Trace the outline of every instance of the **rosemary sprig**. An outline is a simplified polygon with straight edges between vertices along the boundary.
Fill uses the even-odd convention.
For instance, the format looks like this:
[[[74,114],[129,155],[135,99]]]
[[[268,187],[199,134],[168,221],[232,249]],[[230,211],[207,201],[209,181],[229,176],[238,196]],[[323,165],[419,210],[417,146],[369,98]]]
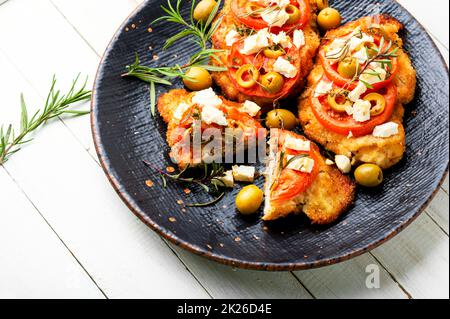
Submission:
[[[167,7],[163,6],[161,8],[167,14],[153,21],[154,24],[162,21],[170,22],[182,25],[184,29],[167,40],[162,49],[167,49],[179,40],[186,37],[192,36],[196,44],[200,47],[200,51],[194,54],[186,64],[182,65],[176,64],[172,66],[158,67],[149,67],[141,65],[139,57],[137,55],[134,63],[126,67],[127,72],[121,76],[126,77],[134,77],[150,84],[151,109],[151,113],[154,117],[156,110],[156,84],[172,86],[172,80],[176,78],[186,78],[185,70],[194,66],[198,66],[213,72],[220,72],[228,70],[224,67],[211,65],[208,63],[213,59],[222,64],[217,54],[223,51],[209,48],[207,47],[213,33],[217,30],[222,20],[222,16],[214,21],[222,1],[219,0],[206,22],[195,22],[193,17],[196,1],[192,1],[189,23],[180,13],[181,0],[177,0],[175,6],[168,0]]]
[[[20,150],[21,146],[32,141],[34,139],[27,136],[32,133],[52,119],[62,115],[66,115],[79,116],[89,114],[91,111],[82,111],[69,109],[73,104],[85,101],[90,100],[91,96],[91,90],[86,90],[87,80],[78,88],[77,87],[79,74],[72,83],[72,86],[66,94],[62,94],[61,91],[56,89],[56,79],[54,75],[51,86],[43,109],[36,111],[30,118],[23,94],[21,94],[21,108],[20,129],[16,131],[11,124],[6,126],[1,124],[0,129],[0,166],[4,164],[12,155]]]
[[[194,184],[199,186],[204,189],[207,193],[214,194],[220,193],[215,199],[210,202],[204,203],[187,204],[188,207],[202,207],[211,205],[216,203],[222,199],[225,193],[222,188],[227,187],[220,178],[224,176],[225,170],[223,165],[216,163],[206,164],[204,163],[195,168],[202,172],[200,177],[187,177],[186,174],[192,166],[188,165],[177,174],[170,174],[153,166],[152,164],[147,161],[143,161],[144,165],[158,172],[161,176],[165,188],[168,179],[180,183]]]

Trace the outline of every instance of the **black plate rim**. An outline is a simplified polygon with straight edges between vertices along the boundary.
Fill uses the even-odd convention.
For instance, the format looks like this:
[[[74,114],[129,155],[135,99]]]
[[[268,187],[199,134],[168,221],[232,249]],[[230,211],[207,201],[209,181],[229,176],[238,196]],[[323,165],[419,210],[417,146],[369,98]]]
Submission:
[[[197,245],[193,245],[161,227],[145,214],[137,205],[129,194],[121,189],[121,186],[114,174],[113,169],[102,144],[99,132],[99,124],[96,117],[98,100],[96,92],[99,84],[98,79],[102,72],[102,67],[106,57],[110,52],[119,35],[126,26],[128,21],[145,7],[148,1],[146,0],[130,13],[114,34],[101,58],[95,77],[92,91],[91,106],[91,128],[95,149],[99,159],[101,166],[113,188],[129,209],[145,224],[161,236],[177,246],[196,254],[226,265],[244,269],[270,271],[289,271],[302,270],[322,267],[342,262],[361,255],[374,249],[394,237],[408,226],[426,209],[430,202],[434,199],[444,182],[449,172],[449,162],[447,159],[447,165],[435,189],[421,207],[410,218],[399,224],[381,237],[376,241],[363,247],[356,249],[348,253],[316,261],[311,261],[292,263],[284,262],[280,263],[266,262],[256,262],[241,260],[224,256],[207,250]],[[439,49],[424,27],[405,7],[395,0],[396,3],[415,20],[421,29],[430,40],[435,50],[439,53],[440,62],[449,76],[449,69]]]

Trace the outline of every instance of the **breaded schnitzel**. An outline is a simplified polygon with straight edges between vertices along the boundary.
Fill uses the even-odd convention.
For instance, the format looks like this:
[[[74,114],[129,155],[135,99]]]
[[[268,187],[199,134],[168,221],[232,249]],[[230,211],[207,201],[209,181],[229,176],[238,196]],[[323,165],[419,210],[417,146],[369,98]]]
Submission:
[[[220,134],[215,142],[219,142],[221,147],[226,140],[223,136],[226,129],[233,129],[233,137],[237,146],[240,140],[245,148],[250,139],[255,139],[255,143],[260,139],[265,139],[266,131],[258,121],[260,110],[259,106],[253,102],[239,103],[232,102],[216,95],[212,89],[203,90],[191,93],[183,89],[174,89],[160,96],[158,100],[158,111],[168,126],[167,135],[167,141],[171,149],[171,158],[178,164],[181,169],[188,165],[193,166],[207,161],[212,162],[220,156],[221,160],[224,153],[214,154],[204,151],[208,141],[203,140],[206,130],[210,128],[217,128]],[[197,128],[201,135],[201,154],[195,155],[193,151],[193,137]],[[212,140],[212,136],[207,137]]]
[[[389,136],[375,136],[371,133],[359,135],[353,134],[345,134],[334,131],[322,123],[314,112],[311,96],[316,95],[315,88],[324,75],[324,69],[320,55],[314,68],[308,78],[308,90],[304,92],[299,101],[299,115],[302,126],[306,135],[313,140],[321,144],[327,149],[337,154],[353,158],[352,163],[364,162],[377,164],[384,169],[391,167],[401,160],[405,151],[405,132],[402,122],[404,111],[403,105],[408,103],[413,99],[416,85],[416,73],[408,56],[402,48],[402,40],[397,33],[402,29],[402,25],[392,17],[382,15],[374,17],[365,17],[328,32],[322,45],[321,52],[331,46],[331,40],[344,37],[358,29],[363,32],[375,29],[382,35],[385,44],[390,40],[398,48],[395,52],[397,62],[396,71],[393,75],[392,82],[396,88],[396,100],[391,114],[387,120],[393,126],[397,125],[398,132]],[[364,32],[363,37],[368,36]]]
[[[270,150],[267,162],[265,193],[265,206],[263,220],[270,221],[292,214],[304,212],[313,224],[327,224],[336,220],[342,213],[346,211],[353,202],[355,194],[355,185],[348,177],[344,175],[335,167],[327,165],[317,146],[304,137],[288,131],[272,129],[269,144]]]
[[[317,30],[315,13],[317,8],[314,0],[301,0],[306,2],[308,22],[297,31],[301,40],[299,48],[292,47],[292,42],[295,42],[294,30],[278,33],[278,37],[272,33],[272,27],[261,31],[268,30],[269,37],[268,46],[285,51],[285,55],[281,56],[285,65],[287,60],[298,69],[294,79],[284,78],[286,88],[275,92],[264,90],[258,93],[258,88],[262,81],[260,79],[255,86],[249,89],[244,89],[237,84],[233,68],[243,65],[235,62],[248,63],[253,63],[262,75],[278,69],[273,65],[278,57],[266,58],[263,53],[263,48],[256,53],[242,57],[238,54],[238,58],[233,57],[235,51],[242,53],[242,48],[234,50],[234,46],[241,44],[245,48],[245,39],[258,32],[237,20],[236,16],[232,11],[232,0],[225,0],[224,6],[220,14],[223,20],[212,37],[213,48],[225,51],[218,54],[220,62],[213,60],[214,65],[228,65],[230,71],[213,73],[213,79],[228,99],[242,102],[246,100],[251,100],[263,106],[270,106],[276,101],[294,94],[304,86],[306,77],[309,73],[313,65],[313,60],[320,42]],[[269,62],[257,62],[263,58]],[[241,57],[245,62],[240,62]],[[233,41],[238,42],[236,45]]]

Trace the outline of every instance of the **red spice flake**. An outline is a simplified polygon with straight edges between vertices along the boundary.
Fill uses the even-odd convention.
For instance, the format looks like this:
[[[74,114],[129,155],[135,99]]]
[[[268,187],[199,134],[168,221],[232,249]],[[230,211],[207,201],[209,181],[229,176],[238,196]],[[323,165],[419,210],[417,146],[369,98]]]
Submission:
[[[146,180],[148,181],[145,181],[145,184],[149,187],[153,187],[154,186],[154,182],[150,180]]]
[[[241,240],[241,238],[239,237],[237,237],[233,240],[236,242],[240,242]]]
[[[177,203],[178,205],[182,205],[185,203],[181,200],[178,200]]]
[[[180,210],[184,213],[185,213],[188,211],[184,208]]]
[[[191,192],[191,190],[189,189],[184,189],[184,193],[186,194],[190,194]]]
[[[208,244],[209,245],[205,245],[209,248],[208,249],[212,250],[214,248],[212,246]]]
[[[174,168],[170,166],[166,168],[166,171],[170,173],[171,173],[175,172],[175,168]]]
[[[153,32],[153,30],[150,26],[147,30],[149,33]]]
[[[136,25],[134,23],[131,25],[132,29],[135,29],[136,27]]]
[[[153,59],[154,61],[159,60],[159,56],[155,54],[154,56],[153,54]]]
[[[176,222],[176,218],[172,217],[169,217],[169,221],[173,223],[174,222]]]
[[[219,246],[223,248],[224,246],[224,244],[220,243],[219,242]]]
[[[129,30],[128,26],[127,28],[126,26],[125,31],[128,32]]]

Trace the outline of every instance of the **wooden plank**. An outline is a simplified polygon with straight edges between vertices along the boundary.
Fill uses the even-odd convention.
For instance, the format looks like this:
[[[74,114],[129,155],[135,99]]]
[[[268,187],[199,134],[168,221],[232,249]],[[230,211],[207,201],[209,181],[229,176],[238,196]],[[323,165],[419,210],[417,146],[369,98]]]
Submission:
[[[43,219],[2,167],[0,167],[0,188],[2,192],[0,220],[0,298],[56,298],[60,299],[69,298],[105,298],[101,292]]]
[[[84,1],[50,0],[77,31],[95,51],[99,57],[102,55],[110,40],[127,16],[136,8],[137,4],[135,0],[126,0],[114,1],[106,0]],[[107,15],[108,19],[100,16],[104,14]],[[91,22],[96,20],[96,24]]]
[[[394,238],[373,251],[373,255],[381,262],[404,288],[411,294],[413,298],[449,298],[449,243],[448,236],[438,228],[434,222],[426,214],[422,214],[418,219],[400,234]]]
[[[442,190],[440,190],[436,195],[434,199],[430,204],[426,210],[426,211],[435,222],[445,231],[448,236],[449,232],[449,195]]]
[[[349,261],[334,265],[317,269],[293,272],[316,298],[337,299],[377,299],[381,298],[398,299],[403,299],[408,297],[402,290],[397,283],[393,281],[388,272],[369,254],[365,254]],[[375,267],[379,273],[379,288],[370,288],[366,285],[366,281],[373,270],[371,267]]]
[[[257,298],[266,299],[270,298],[279,299],[309,299],[312,297],[292,274],[288,272],[264,272],[238,269],[223,265],[192,254],[178,247],[172,246],[176,252],[207,290],[213,298],[227,298],[234,299]]]

